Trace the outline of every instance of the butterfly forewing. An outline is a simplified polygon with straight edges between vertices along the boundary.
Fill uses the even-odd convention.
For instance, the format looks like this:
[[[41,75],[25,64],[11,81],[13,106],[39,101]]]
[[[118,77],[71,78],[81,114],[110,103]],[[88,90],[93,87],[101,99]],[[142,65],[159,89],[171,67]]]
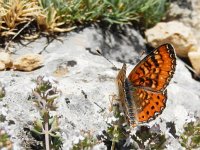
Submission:
[[[142,60],[136,66],[131,72],[128,77],[129,81],[131,82],[133,86],[137,87],[142,87],[148,89],[152,91],[163,91],[166,87],[171,79],[173,74],[174,74],[176,62],[176,58],[175,54],[174,49],[171,44],[164,44],[159,47],[153,51]]]

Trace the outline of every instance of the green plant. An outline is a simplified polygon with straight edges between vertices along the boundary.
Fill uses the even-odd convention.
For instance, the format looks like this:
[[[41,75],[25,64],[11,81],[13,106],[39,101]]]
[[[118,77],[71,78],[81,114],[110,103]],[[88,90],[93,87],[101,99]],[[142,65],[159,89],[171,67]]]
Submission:
[[[165,144],[166,140],[165,136],[161,131],[159,127],[160,126],[156,124],[154,125],[150,128],[149,126],[144,126],[144,125],[139,127],[134,135],[131,136],[132,139],[136,142],[140,149],[163,149],[165,148]]]
[[[182,135],[180,137],[180,141],[181,145],[187,149],[187,150],[198,149],[200,148],[200,122],[198,121],[196,122],[190,122],[185,124],[184,127],[184,131]]]
[[[111,122],[107,123],[108,124],[108,128],[107,129],[104,133],[103,140],[105,143],[111,143],[111,145],[106,147],[113,150],[117,147],[119,147],[123,148],[124,143],[129,136],[130,132],[129,129],[130,129],[129,125],[126,125],[126,118],[122,115],[119,103],[118,102],[114,102],[116,103],[111,105],[114,118]],[[114,95],[113,98],[114,99],[115,99]],[[105,142],[106,140],[107,142]]]
[[[44,77],[39,76],[36,81],[37,86],[36,87],[33,91],[33,99],[36,105],[39,110],[41,117],[41,118],[35,121],[32,129],[31,130],[33,137],[39,141],[42,141],[42,147],[43,147],[47,150],[48,150],[52,149],[57,150],[61,147],[62,143],[62,139],[59,133],[58,118],[56,115],[52,116],[50,114],[51,111],[55,111],[57,107],[56,106],[56,100],[59,96],[60,95],[60,91],[59,91],[54,87],[52,85],[48,80],[44,80]]]
[[[168,6],[167,0],[102,0],[20,0],[0,0],[0,34],[3,36],[16,35],[19,25],[23,25],[32,20],[36,18],[37,25],[41,32],[42,31],[52,34],[56,32],[67,32],[72,30],[79,25],[90,24],[94,22],[105,22],[111,24],[133,24],[137,22],[140,23],[141,27],[148,27],[153,25],[162,19],[163,15],[164,16]]]
[[[111,23],[112,25],[113,23],[120,24],[124,24],[131,23],[131,21],[135,21],[139,22],[146,27],[154,24],[162,19],[166,10],[166,0],[139,0],[141,1],[135,0],[104,0],[105,6],[105,13],[102,15],[104,16],[103,19]]]
[[[137,5],[138,5],[136,1],[132,0],[126,0],[128,1],[122,0],[104,0],[105,6],[105,12],[107,12],[103,14],[105,18],[103,19],[113,24],[114,23],[118,24],[129,23],[134,20],[139,20],[139,16],[137,14],[137,9],[136,11]]]
[[[72,150],[81,150],[92,149],[94,145],[95,145],[99,142],[98,141],[97,139],[93,137],[92,133],[88,131],[88,132],[83,131],[81,132],[82,134],[82,139],[80,139],[78,143],[74,144],[73,143],[73,147]]]
[[[3,148],[8,150],[12,150],[13,145],[12,147],[12,141],[11,143],[10,138],[8,134],[2,129],[0,129],[0,149],[4,149]]]
[[[68,7],[67,2],[63,0],[57,0],[59,1],[53,0],[40,0],[39,3],[42,11],[40,12],[42,13],[37,16],[37,21],[38,25],[40,28],[48,33],[61,32],[65,32],[73,30],[76,26],[75,26],[71,23],[66,21],[66,16],[69,16],[66,11]]]
[[[141,7],[139,11],[140,17],[140,23],[142,23],[144,27],[147,27],[152,26],[158,22],[164,17],[167,10],[169,6],[169,5],[166,0],[143,0],[143,4],[141,1]]]
[[[68,3],[69,9],[68,7],[67,12],[69,15],[69,16],[65,18],[67,19],[69,23],[70,19],[73,23],[77,24],[85,24],[89,22],[89,23],[94,22],[100,20],[100,19],[102,16],[104,8],[104,4],[102,0],[79,0],[71,0],[69,4]]]
[[[103,138],[102,138],[108,149],[112,149],[113,150],[117,148],[118,149],[164,149],[166,140],[165,136],[161,131],[159,125],[155,125],[150,128],[149,126],[143,126],[139,125],[135,127],[135,128],[131,130],[136,132],[134,134],[130,132],[131,127],[130,127],[126,117],[122,115],[120,107],[120,102],[114,102],[116,103],[112,106],[113,114],[115,118],[111,123],[108,123],[108,127],[104,134]],[[129,142],[126,145],[127,141],[127,140],[133,141],[134,142]],[[106,143],[110,143],[111,144],[106,144]]]

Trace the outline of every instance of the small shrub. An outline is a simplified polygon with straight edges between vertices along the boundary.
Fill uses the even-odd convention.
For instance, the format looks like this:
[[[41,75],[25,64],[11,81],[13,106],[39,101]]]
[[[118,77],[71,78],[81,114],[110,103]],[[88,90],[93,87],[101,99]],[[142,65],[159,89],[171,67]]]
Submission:
[[[185,124],[184,127],[184,131],[182,135],[180,137],[180,142],[182,146],[189,150],[194,149],[200,149],[200,122],[198,121],[196,122],[190,122]]]
[[[113,149],[111,150],[118,149],[164,149],[166,140],[165,136],[161,131],[159,125],[155,125],[150,128],[149,126],[143,125],[144,126],[139,125],[134,128],[131,128],[126,120],[126,116],[122,115],[121,110],[119,106],[119,103],[115,103],[112,107],[113,107],[113,112],[115,119],[110,123],[108,123],[108,127],[106,131],[102,132],[104,133],[102,137],[101,137],[107,147],[107,149]]]
[[[11,143],[10,138],[8,134],[2,129],[0,129],[0,149],[4,149],[3,148],[8,150],[12,150],[13,145],[12,147],[12,141]]]
[[[33,126],[31,130],[32,135],[37,141],[41,141],[41,145],[40,146],[47,150],[53,149],[56,150],[60,149],[62,145],[62,139],[59,132],[59,127],[58,118],[55,114],[53,117],[50,113],[50,111],[55,111],[57,107],[56,106],[56,99],[59,97],[60,93],[56,88],[52,86],[51,82],[48,82],[50,81],[44,79],[44,77],[39,76],[36,81],[37,86],[36,87],[33,91],[33,97],[32,99],[35,103],[40,113],[41,117],[35,121]]]
[[[82,133],[81,137],[83,138],[79,139],[79,142],[75,144],[73,144],[73,146],[72,150],[83,150],[92,149],[98,142],[97,138],[93,137],[92,133],[88,131],[88,132],[83,131],[80,133]]]

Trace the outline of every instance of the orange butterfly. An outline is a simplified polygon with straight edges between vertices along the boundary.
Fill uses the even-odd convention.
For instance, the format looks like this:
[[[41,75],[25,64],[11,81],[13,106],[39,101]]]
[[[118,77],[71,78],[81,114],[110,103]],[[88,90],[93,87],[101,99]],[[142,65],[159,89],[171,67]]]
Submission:
[[[123,64],[123,66],[120,70],[117,76],[117,82],[119,90],[119,97],[123,109],[127,119],[130,124],[134,127],[139,123],[144,123],[154,119],[157,115],[161,114],[166,105],[167,95],[167,90],[164,90],[169,83],[175,71],[176,61],[176,57],[174,47],[170,44],[163,44],[154,50],[138,63],[130,73],[127,79],[126,76],[126,64]]]

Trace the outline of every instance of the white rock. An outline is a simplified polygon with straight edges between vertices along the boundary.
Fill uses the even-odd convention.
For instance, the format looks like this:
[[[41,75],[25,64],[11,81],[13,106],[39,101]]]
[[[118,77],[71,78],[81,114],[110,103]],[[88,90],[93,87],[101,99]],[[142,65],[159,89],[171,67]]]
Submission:
[[[147,37],[147,42],[151,44],[153,47],[157,47],[162,44],[165,43],[172,43],[175,48],[177,55],[181,57],[188,57],[188,52],[191,51],[196,51],[197,49],[197,41],[193,35],[193,34],[190,28],[184,25],[183,23],[175,21],[171,21],[173,22],[169,22],[165,23],[166,22],[159,23],[152,28],[145,31],[146,39]]]
[[[186,25],[191,28],[192,32],[193,32],[193,36],[197,39],[198,43],[199,46],[200,44],[200,9],[200,1],[198,0],[187,0],[185,1],[174,1],[170,3],[170,5],[167,16],[167,20],[177,20],[181,22],[185,25]]]
[[[0,70],[2,70],[6,69],[5,64],[1,62],[0,63]]]
[[[189,52],[188,55],[191,63],[193,67],[196,72],[196,73],[200,75],[200,51],[196,51],[198,52]]]
[[[91,149],[94,150],[107,150],[106,144],[105,146],[104,143],[101,143],[96,145]]]
[[[37,54],[28,54],[24,55],[19,58],[13,62],[13,68],[17,70],[26,71],[31,71],[41,66],[42,66],[43,62],[43,59],[41,55]]]
[[[12,67],[12,60],[10,54],[4,52],[0,52],[0,70],[2,70],[7,69]]]

